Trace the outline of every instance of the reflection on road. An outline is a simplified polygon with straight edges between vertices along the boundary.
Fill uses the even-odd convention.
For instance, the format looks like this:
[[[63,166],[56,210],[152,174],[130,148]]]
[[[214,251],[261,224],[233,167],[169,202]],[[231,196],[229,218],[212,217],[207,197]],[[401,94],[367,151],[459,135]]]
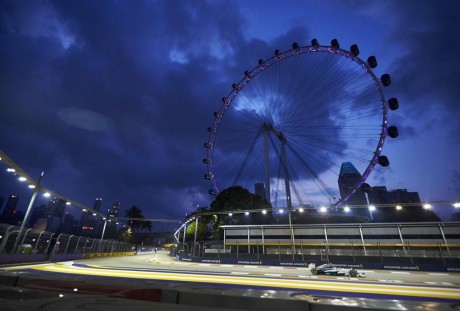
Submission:
[[[456,276],[440,273],[430,273],[388,272],[366,271],[367,278],[317,276],[311,275],[307,268],[245,266],[178,262],[164,253],[157,253],[138,256],[84,260],[76,262],[54,263],[3,268],[10,271],[20,271],[24,273],[39,273],[105,277],[151,281],[181,283],[191,283],[212,286],[227,286],[250,289],[294,290],[302,292],[349,296],[354,297],[376,297],[387,298],[391,297],[404,300],[445,301],[455,301],[460,300],[460,285],[453,282]],[[423,277],[426,281],[420,282]]]

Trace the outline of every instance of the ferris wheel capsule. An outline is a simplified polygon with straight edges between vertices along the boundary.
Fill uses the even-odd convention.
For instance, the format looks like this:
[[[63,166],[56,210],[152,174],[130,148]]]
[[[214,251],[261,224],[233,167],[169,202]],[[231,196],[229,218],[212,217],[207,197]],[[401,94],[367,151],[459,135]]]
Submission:
[[[392,110],[397,110],[399,107],[399,103],[397,98],[390,98],[388,102],[389,108]]]
[[[357,44],[353,44],[352,46],[351,44],[350,51],[354,56],[358,56],[360,52],[358,47]]]
[[[369,66],[372,68],[378,67],[377,66],[377,61],[375,56],[370,56],[367,61]]]
[[[332,41],[331,39],[331,46],[336,49],[339,49],[340,47],[340,45],[337,39],[333,39]]]
[[[389,74],[383,74],[381,77],[381,81],[384,86],[388,86],[391,85],[391,79]]]
[[[395,138],[399,136],[399,134],[398,130],[396,126],[390,126],[387,131],[389,136],[392,138]]]

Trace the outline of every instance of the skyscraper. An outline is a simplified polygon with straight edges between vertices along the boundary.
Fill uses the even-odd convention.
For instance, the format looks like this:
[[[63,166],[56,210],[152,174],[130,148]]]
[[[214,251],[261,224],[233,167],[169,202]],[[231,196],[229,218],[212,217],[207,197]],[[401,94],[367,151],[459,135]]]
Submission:
[[[60,229],[66,206],[66,201],[59,198],[53,197],[49,202],[47,206],[46,212],[47,216],[47,225],[46,229],[47,231],[58,232]]]
[[[400,203],[405,204],[403,203],[420,204],[421,206],[421,201],[418,192],[408,192],[407,189],[396,189],[388,192],[388,199],[389,203]]]
[[[5,201],[5,197],[4,197],[0,195],[0,213],[2,210],[2,208]]]
[[[108,210],[108,212],[107,216],[110,218],[116,218],[118,215],[120,208],[120,202],[114,202],[112,208]]]
[[[340,193],[342,199],[349,195],[352,191],[357,183],[361,180],[362,176],[359,172],[354,166],[351,162],[342,162],[341,169],[339,175],[338,182]],[[365,216],[369,215],[365,193],[359,187],[353,195],[349,197],[345,203],[352,209],[353,214],[358,215]]]
[[[391,203],[389,201],[387,188],[384,186],[374,186],[368,194],[369,203],[372,204],[379,205]]]
[[[37,229],[41,229],[45,230],[46,228],[46,224],[44,228],[43,227],[44,220],[41,220],[42,219],[46,219],[47,217],[46,213],[47,209],[46,204],[41,204],[43,205],[35,206],[33,210],[31,215],[29,225]]]
[[[66,206],[66,201],[56,197],[52,199],[51,199],[47,207],[47,215],[50,217],[55,217],[62,218],[62,215],[63,217]]]
[[[20,198],[18,195],[10,195],[7,200],[5,206],[1,215],[1,221],[5,223],[12,223],[16,222],[16,218],[15,215],[17,212],[17,206],[19,202]]]
[[[100,212],[100,211],[102,204],[102,198],[96,198],[93,206],[93,210],[98,211],[96,212]]]

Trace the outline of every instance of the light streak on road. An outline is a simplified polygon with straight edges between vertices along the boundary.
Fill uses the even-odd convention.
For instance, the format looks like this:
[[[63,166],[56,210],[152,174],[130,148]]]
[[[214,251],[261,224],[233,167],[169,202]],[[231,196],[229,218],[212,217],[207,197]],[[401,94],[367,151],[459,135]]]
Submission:
[[[214,274],[207,274],[202,271],[198,273],[174,272],[124,270],[112,268],[107,268],[92,266],[83,267],[79,266],[73,266],[62,264],[45,264],[47,265],[29,266],[26,268],[30,269],[45,272],[73,274],[80,275],[114,277],[118,278],[152,280],[178,282],[183,282],[241,286],[253,288],[261,287],[274,289],[287,290],[299,290],[306,291],[310,290],[321,291],[327,291],[349,293],[362,293],[372,295],[383,295],[398,296],[423,297],[427,299],[439,299],[460,300],[460,287],[438,287],[430,285],[385,284],[381,284],[355,281],[351,280],[347,281],[342,280],[334,281],[324,281],[320,279],[290,278],[285,278],[274,275],[260,275],[252,276],[248,274],[244,275],[232,273],[227,275],[223,274],[218,275]],[[16,270],[12,268],[10,270]]]

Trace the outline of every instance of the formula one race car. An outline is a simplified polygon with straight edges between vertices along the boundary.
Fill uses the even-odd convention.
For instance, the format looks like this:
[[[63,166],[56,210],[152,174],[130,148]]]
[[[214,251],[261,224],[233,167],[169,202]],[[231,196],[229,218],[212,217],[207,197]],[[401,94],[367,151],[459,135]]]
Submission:
[[[310,270],[313,275],[319,275],[317,274],[328,275],[338,276],[363,277],[364,275],[365,274],[359,272],[353,268],[350,269],[338,267],[333,264],[327,263],[329,264],[324,264],[317,267],[314,267]]]

